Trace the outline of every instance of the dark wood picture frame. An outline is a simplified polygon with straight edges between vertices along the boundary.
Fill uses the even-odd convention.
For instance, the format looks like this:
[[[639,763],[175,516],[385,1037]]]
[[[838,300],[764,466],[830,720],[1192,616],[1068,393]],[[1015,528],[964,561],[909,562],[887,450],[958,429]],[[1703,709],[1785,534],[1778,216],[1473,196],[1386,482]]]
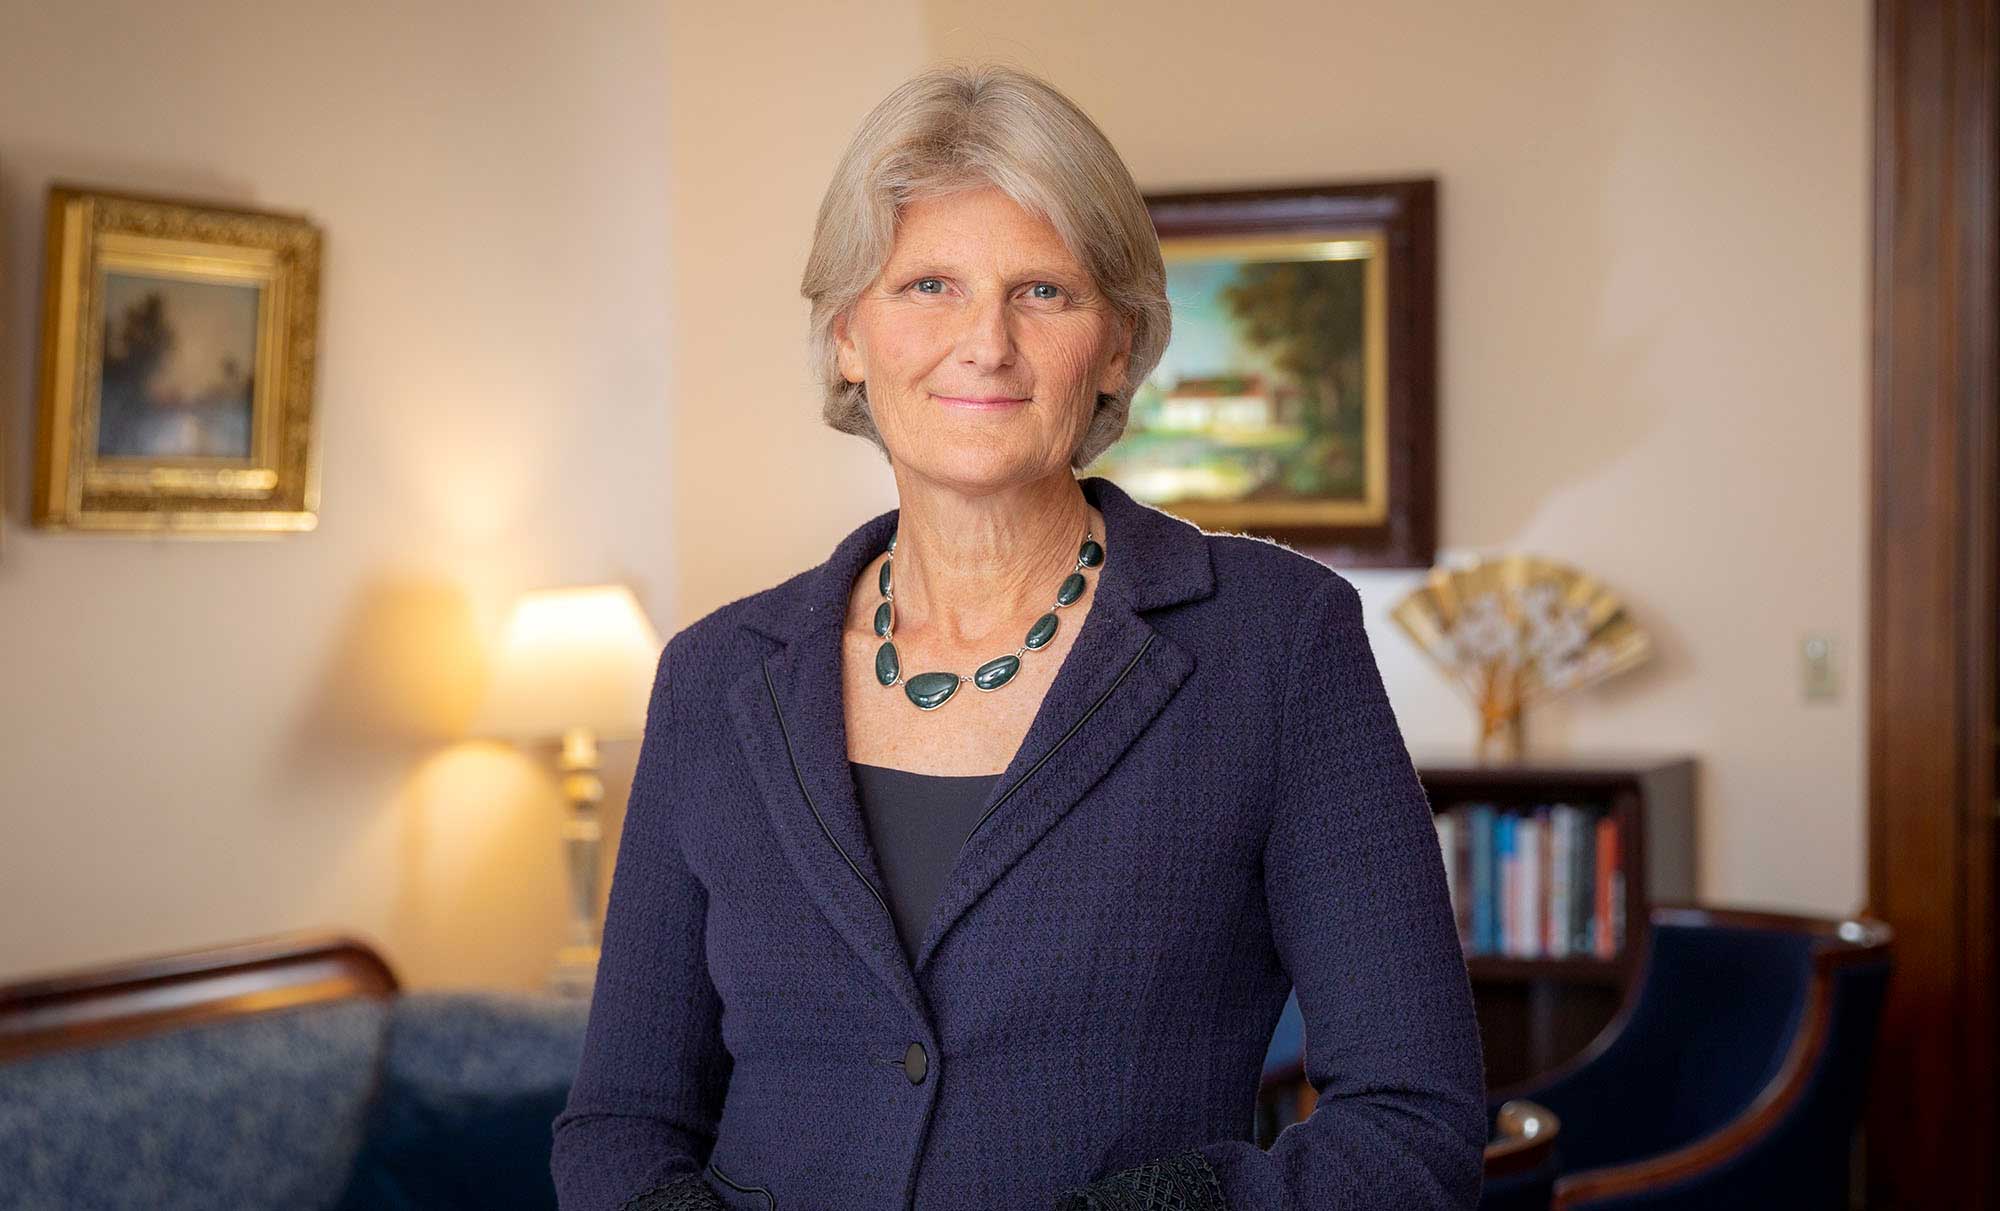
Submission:
[[[1372,520],[1313,519],[1305,510],[1260,510],[1250,503],[1148,499],[1154,505],[1209,529],[1253,533],[1307,549],[1331,565],[1357,567],[1429,567],[1434,561],[1436,542],[1437,180],[1417,179],[1295,185],[1238,190],[1152,193],[1145,200],[1164,248],[1177,240],[1275,236],[1314,237],[1362,236],[1379,241],[1384,279],[1381,334],[1381,428],[1373,437],[1383,477],[1380,506]]]

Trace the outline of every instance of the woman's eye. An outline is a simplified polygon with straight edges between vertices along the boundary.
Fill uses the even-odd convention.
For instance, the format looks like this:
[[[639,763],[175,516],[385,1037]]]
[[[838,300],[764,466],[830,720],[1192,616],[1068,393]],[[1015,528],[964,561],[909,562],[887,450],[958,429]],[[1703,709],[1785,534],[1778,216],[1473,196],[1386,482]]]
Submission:
[[[1035,283],[1030,287],[1031,297],[1041,300],[1052,300],[1059,299],[1063,292],[1061,287],[1052,283]],[[1035,293],[1047,290],[1048,293]]]
[[[919,293],[937,293],[941,291],[943,286],[942,280],[934,277],[927,277],[916,280],[912,285]],[[934,290],[929,288],[932,286],[938,287]]]

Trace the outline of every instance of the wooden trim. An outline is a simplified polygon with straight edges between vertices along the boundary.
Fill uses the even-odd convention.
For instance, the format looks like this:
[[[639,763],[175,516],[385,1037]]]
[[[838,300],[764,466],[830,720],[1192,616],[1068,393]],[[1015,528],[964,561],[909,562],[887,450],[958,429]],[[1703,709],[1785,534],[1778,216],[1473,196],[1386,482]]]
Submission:
[[[341,935],[305,932],[91,968],[0,986],[0,1063],[75,1047],[113,1042],[278,1009],[358,997],[387,998],[398,992],[398,980],[384,959],[367,942]]]
[[[1939,1206],[1988,1211],[1996,1206],[1996,1115],[1994,842],[1996,599],[1996,335],[1995,208],[1996,0],[1877,0],[1875,8],[1873,311],[1868,722],[1868,909],[1898,931],[1897,970],[1884,1009],[1866,1127],[1868,1201],[1876,1207]]]
[[[1650,913],[1651,923],[1690,927],[1778,930],[1817,938],[1834,950],[1819,953],[1844,955],[1853,950],[1870,959],[1893,942],[1894,930],[1885,922],[1867,917],[1830,918],[1746,907],[1724,908],[1692,902],[1676,902],[1656,904]]]
[[[1779,1069],[1748,1107],[1721,1128],[1679,1149],[1639,1161],[1566,1175],[1557,1181],[1550,1206],[1557,1211],[1595,1200],[1624,1196],[1693,1179],[1734,1162],[1773,1130],[1804,1094],[1824,1053],[1830,1031],[1835,977],[1844,966],[1888,961],[1894,931],[1884,922],[1867,918],[1831,920],[1773,912],[1708,908],[1692,905],[1661,905],[1651,913],[1653,926],[1692,926],[1782,930],[1814,937],[1813,965],[1802,1019]],[[1613,1032],[1608,1030],[1602,1044],[1607,1047]],[[1627,1015],[1621,1009],[1620,1028]]]

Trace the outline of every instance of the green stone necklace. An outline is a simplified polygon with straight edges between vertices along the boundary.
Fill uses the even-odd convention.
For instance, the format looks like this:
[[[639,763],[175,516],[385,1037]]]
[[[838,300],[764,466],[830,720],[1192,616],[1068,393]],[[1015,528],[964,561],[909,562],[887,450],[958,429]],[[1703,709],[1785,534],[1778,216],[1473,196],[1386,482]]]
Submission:
[[[983,664],[969,677],[947,671],[925,672],[905,680],[893,638],[894,613],[891,566],[897,538],[893,533],[877,579],[883,600],[875,612],[874,631],[884,639],[876,654],[875,671],[879,683],[885,687],[903,683],[908,699],[920,709],[933,711],[953,696],[963,682],[971,681],[979,690],[991,691],[1012,680],[1021,667],[1021,658],[1027,651],[1043,649],[1054,637],[1058,624],[1057,611],[1079,600],[1085,586],[1082,569],[1101,565],[1106,553],[1087,527],[1072,570],[1059,585],[1053,607],[1032,625],[1019,648]]]

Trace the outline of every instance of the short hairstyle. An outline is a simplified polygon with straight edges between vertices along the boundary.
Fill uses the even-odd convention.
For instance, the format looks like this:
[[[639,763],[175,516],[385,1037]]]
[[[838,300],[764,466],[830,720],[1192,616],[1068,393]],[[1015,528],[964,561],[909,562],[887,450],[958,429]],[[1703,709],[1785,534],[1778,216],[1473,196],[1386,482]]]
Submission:
[[[990,185],[1049,222],[1133,335],[1125,384],[1115,395],[1099,393],[1092,420],[1070,461],[1073,468],[1084,468],[1123,434],[1135,391],[1156,366],[1170,338],[1171,315],[1159,242],[1143,198],[1128,169],[1103,133],[1077,105],[1046,81],[1009,65],[983,64],[936,66],[898,86],[866,116],[841,158],[820,206],[800,291],[810,302],[809,358],[824,391],[823,420],[834,429],[868,438],[888,454],[868,408],[864,385],[847,382],[839,369],[834,324],[880,273],[891,252],[902,207],[910,201]]]

